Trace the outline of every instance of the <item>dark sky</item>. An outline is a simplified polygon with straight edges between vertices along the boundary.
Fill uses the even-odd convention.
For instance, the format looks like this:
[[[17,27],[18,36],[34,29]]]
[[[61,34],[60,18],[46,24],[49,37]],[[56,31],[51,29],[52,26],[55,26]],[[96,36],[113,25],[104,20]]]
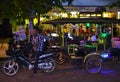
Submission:
[[[104,6],[111,3],[118,1],[119,0],[74,0],[73,5],[86,6]]]

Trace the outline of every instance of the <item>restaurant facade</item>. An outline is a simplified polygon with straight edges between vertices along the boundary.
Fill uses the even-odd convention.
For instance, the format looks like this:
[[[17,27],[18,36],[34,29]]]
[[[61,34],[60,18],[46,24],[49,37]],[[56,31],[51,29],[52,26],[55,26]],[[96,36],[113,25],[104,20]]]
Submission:
[[[114,46],[119,43],[114,41],[114,43],[113,42],[112,40],[117,37],[117,39],[119,39],[120,31],[120,13],[118,8],[116,7],[111,7],[113,8],[101,6],[64,6],[65,10],[63,10],[56,8],[52,9],[49,13],[45,14],[49,16],[49,19],[43,18],[42,17],[43,24],[46,24],[44,28],[46,29],[50,29],[56,27],[55,30],[57,32],[61,34],[62,33],[68,33],[73,34],[73,30],[74,30],[75,36],[80,36],[78,35],[82,34],[81,30],[85,32],[83,33],[86,33],[90,30],[99,36],[99,41],[101,44],[105,44],[104,47],[105,50],[106,46],[107,40],[103,38],[105,38],[105,35],[110,34],[111,36],[111,40],[112,46],[116,47]],[[101,39],[102,35],[104,37]],[[51,25],[52,26],[47,26],[47,25]],[[65,45],[65,44],[66,43],[62,44]],[[64,36],[63,34],[62,36]],[[115,43],[117,44],[113,44]],[[118,45],[117,47],[119,47]]]

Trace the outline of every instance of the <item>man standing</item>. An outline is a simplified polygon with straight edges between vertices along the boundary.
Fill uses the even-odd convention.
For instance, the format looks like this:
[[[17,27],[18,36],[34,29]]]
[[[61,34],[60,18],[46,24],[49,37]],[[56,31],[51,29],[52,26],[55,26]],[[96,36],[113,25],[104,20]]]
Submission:
[[[42,55],[43,51],[44,53],[45,41],[48,41],[49,43],[50,39],[50,38],[41,33],[43,32],[41,31],[40,31],[38,27],[33,27],[33,29],[31,31],[31,39],[30,40],[32,44],[32,48],[35,56],[35,62],[34,69],[34,73],[37,73],[38,63],[39,56]]]

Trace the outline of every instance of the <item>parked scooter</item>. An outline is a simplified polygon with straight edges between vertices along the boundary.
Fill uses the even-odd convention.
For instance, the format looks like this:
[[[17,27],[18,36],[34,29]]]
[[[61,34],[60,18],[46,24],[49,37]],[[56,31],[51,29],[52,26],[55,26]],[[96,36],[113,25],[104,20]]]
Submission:
[[[19,42],[15,42],[13,38],[12,40],[9,41],[14,42],[10,44],[8,50],[7,49],[6,53],[9,57],[9,58],[8,60],[4,62],[3,67],[3,71],[6,75],[11,76],[16,75],[19,70],[20,66],[23,65],[27,67],[28,67],[29,70],[32,70],[34,67],[34,63],[31,62],[24,54],[23,49],[23,45],[18,43]],[[38,65],[38,69],[40,69],[44,72],[51,72],[55,70],[56,64],[56,63],[53,57],[54,57],[55,53],[53,52],[45,52],[45,53],[39,56]],[[9,49],[10,48],[12,49]]]

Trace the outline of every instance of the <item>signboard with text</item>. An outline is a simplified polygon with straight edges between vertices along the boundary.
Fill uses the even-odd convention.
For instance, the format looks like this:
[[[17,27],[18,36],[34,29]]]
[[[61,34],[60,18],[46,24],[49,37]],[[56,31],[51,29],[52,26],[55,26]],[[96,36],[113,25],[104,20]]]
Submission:
[[[113,12],[117,12],[118,10],[118,8],[116,7],[111,8],[107,7],[87,7],[73,6],[66,6],[63,8],[67,9],[65,10],[69,12],[70,11],[85,12],[106,12],[104,11]],[[51,10],[54,12],[58,12],[59,10],[59,12],[63,10],[56,8]]]

